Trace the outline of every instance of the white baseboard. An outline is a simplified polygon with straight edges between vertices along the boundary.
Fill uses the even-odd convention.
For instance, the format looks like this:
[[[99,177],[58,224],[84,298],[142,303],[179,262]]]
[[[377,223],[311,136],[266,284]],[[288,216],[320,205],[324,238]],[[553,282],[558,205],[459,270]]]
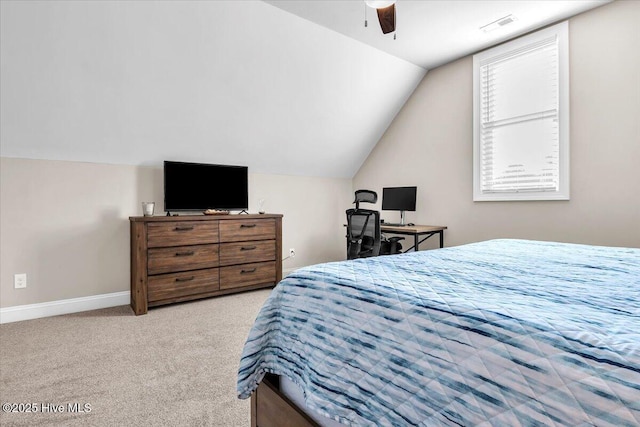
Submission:
[[[113,293],[42,303],[0,308],[0,324],[9,323],[20,321],[80,312],[130,304],[130,291],[125,291]],[[291,268],[282,270],[284,278],[298,268]]]
[[[130,301],[130,291],[127,291],[113,293],[55,301],[50,302],[9,307],[0,309],[0,324],[60,315],[125,305],[129,305]]]

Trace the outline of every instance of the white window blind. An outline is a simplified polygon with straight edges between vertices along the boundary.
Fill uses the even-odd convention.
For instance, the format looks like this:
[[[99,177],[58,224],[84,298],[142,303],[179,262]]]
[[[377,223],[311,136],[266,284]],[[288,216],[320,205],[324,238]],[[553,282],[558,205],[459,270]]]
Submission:
[[[566,48],[566,42],[558,31],[561,24],[474,56],[474,97],[475,101],[474,136],[474,200],[511,200],[568,199],[568,104],[564,98],[568,92],[568,81],[563,81],[562,75],[567,62],[563,56],[562,48]]]

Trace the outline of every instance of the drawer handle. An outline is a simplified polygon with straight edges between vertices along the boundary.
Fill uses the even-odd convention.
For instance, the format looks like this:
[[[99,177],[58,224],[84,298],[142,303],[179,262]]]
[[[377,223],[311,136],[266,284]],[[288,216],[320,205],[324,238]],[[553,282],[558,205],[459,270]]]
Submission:
[[[251,228],[256,227],[257,224],[253,223],[255,224],[241,224],[240,227],[243,228]]]
[[[243,274],[252,273],[256,271],[256,268],[251,268],[253,269],[245,269],[247,270],[243,269],[241,270],[241,274]]]
[[[242,248],[241,246],[241,251],[254,250],[258,247],[255,246],[243,246]]]
[[[176,231],[189,231],[194,229],[194,226],[177,226],[173,229]]]
[[[189,276],[191,277],[181,278],[177,278],[176,277],[175,282],[186,282],[191,281],[195,279],[195,276]]]
[[[187,256],[192,256],[194,255],[194,251],[187,251],[183,252],[176,252],[175,255],[176,257]]]

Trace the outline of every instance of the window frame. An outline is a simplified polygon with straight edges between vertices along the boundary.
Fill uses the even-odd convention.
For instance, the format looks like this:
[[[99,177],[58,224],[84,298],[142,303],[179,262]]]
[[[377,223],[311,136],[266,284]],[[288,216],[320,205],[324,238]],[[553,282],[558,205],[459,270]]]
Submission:
[[[473,201],[509,201],[532,200],[570,200],[570,191],[569,146],[570,142],[569,79],[569,58],[568,21],[555,25],[486,50],[473,56],[473,185]],[[480,63],[488,59],[501,56],[507,53],[516,51],[552,36],[558,37],[558,82],[559,86],[558,95],[559,163],[558,191],[522,191],[498,192],[486,192],[482,191],[481,170],[481,133],[480,124],[481,106]]]

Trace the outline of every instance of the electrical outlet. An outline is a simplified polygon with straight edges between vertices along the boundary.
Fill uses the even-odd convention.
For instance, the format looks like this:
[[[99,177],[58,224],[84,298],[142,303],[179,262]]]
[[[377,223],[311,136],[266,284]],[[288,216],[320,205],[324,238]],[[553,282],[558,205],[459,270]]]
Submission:
[[[15,274],[14,277],[14,287],[15,289],[26,288],[27,286],[27,276],[26,272],[21,274]]]
[[[290,248],[289,251],[289,256],[290,258],[294,258],[296,254],[295,255],[295,250],[294,248]]]

